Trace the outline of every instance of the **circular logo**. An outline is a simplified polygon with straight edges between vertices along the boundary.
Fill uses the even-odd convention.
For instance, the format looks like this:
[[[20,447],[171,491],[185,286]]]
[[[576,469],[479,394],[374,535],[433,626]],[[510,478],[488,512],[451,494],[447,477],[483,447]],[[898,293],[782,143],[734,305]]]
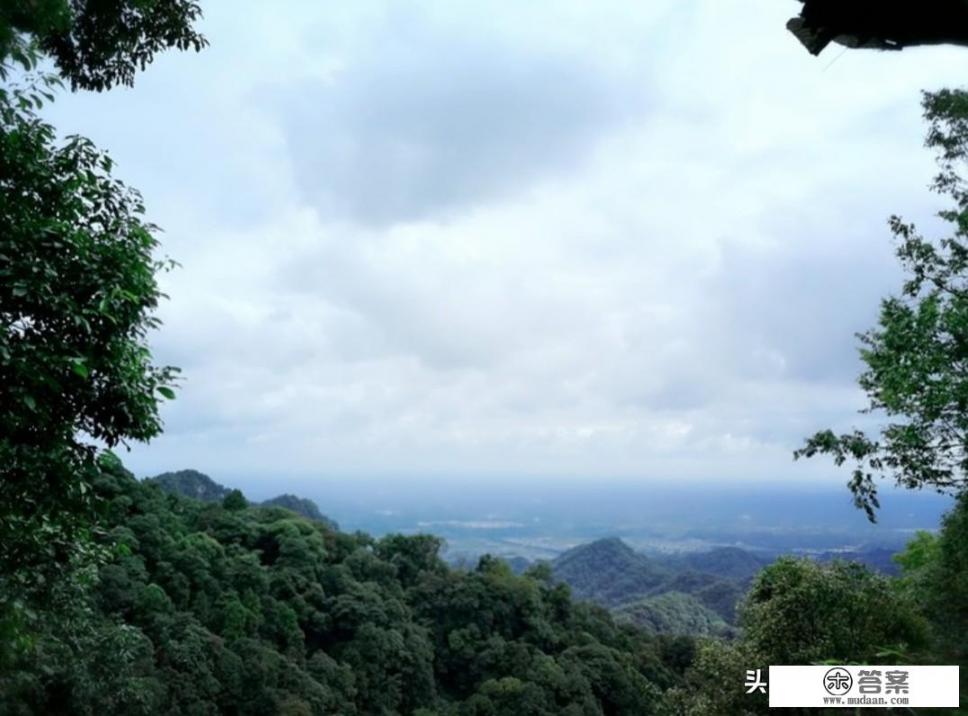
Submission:
[[[836,696],[842,696],[848,693],[854,683],[850,672],[843,668],[839,667],[834,667],[825,673],[823,682],[825,690],[830,694]]]

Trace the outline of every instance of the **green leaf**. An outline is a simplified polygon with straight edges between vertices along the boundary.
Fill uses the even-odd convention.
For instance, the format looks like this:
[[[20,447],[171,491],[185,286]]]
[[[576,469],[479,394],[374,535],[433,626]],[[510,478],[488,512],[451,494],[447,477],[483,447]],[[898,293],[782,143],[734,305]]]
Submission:
[[[72,363],[72,369],[76,374],[85,379],[89,377],[90,371],[87,365],[85,364],[84,359],[75,359]]]
[[[161,395],[170,400],[174,400],[176,397],[175,393],[170,387],[164,386],[160,386],[156,389]]]

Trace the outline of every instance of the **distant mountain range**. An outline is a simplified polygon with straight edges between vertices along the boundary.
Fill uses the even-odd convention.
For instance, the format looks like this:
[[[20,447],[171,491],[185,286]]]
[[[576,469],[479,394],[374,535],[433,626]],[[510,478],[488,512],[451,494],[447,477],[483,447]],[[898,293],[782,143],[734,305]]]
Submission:
[[[166,472],[145,480],[146,483],[155,484],[166,492],[196,499],[206,502],[220,502],[234,490],[214,481],[210,476],[192,469],[170,472]],[[258,504],[263,507],[276,507],[286,509],[311,520],[325,524],[333,530],[340,530],[336,521],[324,515],[313,501],[290,494],[282,494]]]
[[[780,554],[753,553],[737,547],[719,547],[707,551],[668,556],[650,556],[636,551],[620,539],[612,537],[573,547],[550,562],[554,577],[570,586],[575,597],[595,602],[611,610],[618,620],[631,622],[657,633],[684,634],[699,636],[732,636],[736,634],[736,608],[756,574]],[[877,571],[892,573],[897,569],[891,560],[892,552],[884,547],[808,555],[821,561],[837,559],[860,562]],[[527,566],[518,558],[511,564],[515,571],[523,571]]]

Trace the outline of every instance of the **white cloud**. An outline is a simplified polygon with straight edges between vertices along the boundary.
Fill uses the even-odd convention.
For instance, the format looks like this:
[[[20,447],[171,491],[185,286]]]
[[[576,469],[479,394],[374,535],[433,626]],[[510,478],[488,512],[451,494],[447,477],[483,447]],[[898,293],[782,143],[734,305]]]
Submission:
[[[859,369],[851,334],[872,324],[878,299],[898,283],[884,219],[894,211],[926,218],[936,204],[925,189],[933,168],[922,146],[917,90],[960,81],[953,51],[945,49],[810,57],[782,27],[798,6],[792,2],[533,3],[373,2],[336,7],[304,2],[278,9],[220,1],[206,6],[210,49],[199,55],[163,57],[142,76],[135,91],[62,98],[52,112],[58,127],[88,134],[113,152],[123,177],[144,190],[153,220],[165,227],[165,250],[184,265],[166,278],[165,328],[156,338],[158,357],[184,367],[187,379],[179,399],[165,409],[167,434],[129,458],[141,473],[185,466],[250,476],[407,472],[715,478],[821,474],[827,468],[793,466],[789,455],[804,434],[833,422],[847,426],[861,400],[851,380]]]

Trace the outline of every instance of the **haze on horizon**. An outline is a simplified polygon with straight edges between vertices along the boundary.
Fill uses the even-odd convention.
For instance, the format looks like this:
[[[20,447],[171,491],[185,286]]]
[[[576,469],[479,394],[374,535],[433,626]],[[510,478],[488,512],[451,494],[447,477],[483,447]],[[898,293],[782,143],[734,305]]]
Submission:
[[[874,323],[878,301],[900,284],[885,218],[898,212],[928,228],[938,203],[926,189],[935,168],[923,144],[918,91],[963,82],[960,49],[933,48],[811,57],[783,27],[798,3],[773,0],[659,1],[638,7],[619,2],[464,3],[364,1],[341,7],[304,1],[278,5],[213,0],[203,4],[209,47],[201,56],[167,52],[138,78],[136,89],[61,97],[48,114],[61,131],[89,136],[116,158],[118,176],[145,193],[150,219],[164,228],[164,251],[183,266],[164,278],[163,328],[153,341],[157,360],[182,367],[186,380],[177,400],[164,408],[165,435],[123,457],[140,476],[190,466],[242,487],[267,477],[410,475],[695,480],[846,479],[826,463],[793,465],[790,452],[814,429],[859,424],[855,333]]]

